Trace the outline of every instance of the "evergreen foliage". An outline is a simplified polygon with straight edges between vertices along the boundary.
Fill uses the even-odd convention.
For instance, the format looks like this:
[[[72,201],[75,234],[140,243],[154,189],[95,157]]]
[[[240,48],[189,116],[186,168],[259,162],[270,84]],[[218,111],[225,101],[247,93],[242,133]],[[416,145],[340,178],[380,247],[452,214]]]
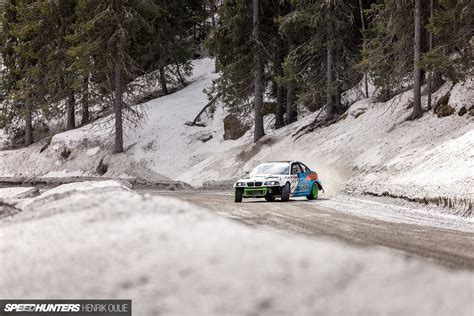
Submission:
[[[13,136],[23,140],[27,146],[33,142],[35,122],[55,118],[66,123],[65,129],[76,128],[76,116],[80,116],[82,126],[97,119],[97,108],[107,113],[113,112],[113,124],[115,139],[114,152],[123,152],[123,124],[137,126],[143,117],[134,105],[138,102],[140,93],[147,90],[149,80],[160,81],[161,93],[166,94],[179,85],[186,86],[185,77],[192,71],[191,59],[202,55],[205,46],[216,59],[216,70],[221,75],[207,92],[212,103],[221,101],[228,111],[250,124],[249,117],[254,117],[255,141],[264,135],[262,116],[271,112],[275,114],[275,128],[297,121],[300,109],[326,113],[318,118],[324,122],[333,122],[351,104],[344,104],[343,93],[362,80],[375,84],[376,93],[370,97],[384,102],[403,90],[414,89],[415,102],[413,120],[426,110],[421,108],[421,85],[428,82],[429,98],[443,80],[460,81],[471,75],[473,67],[474,5],[471,0],[361,0],[357,1],[341,0],[180,0],[174,1],[156,0],[146,1],[116,0],[8,0],[1,3],[1,45],[2,55],[0,124]],[[364,95],[369,98],[366,82]]]
[[[77,104],[81,105],[82,124],[87,124],[92,120],[90,110],[92,106],[114,109],[115,152],[123,152],[123,124],[137,125],[144,116],[134,106],[141,91],[147,90],[147,82],[136,78],[162,69],[164,81],[175,78],[185,85],[184,77],[192,71],[190,61],[194,54],[197,41],[202,41],[209,27],[205,22],[206,14],[201,0],[185,0],[169,2],[158,0],[151,1],[107,0],[100,1],[80,0],[11,0],[2,6],[2,60],[5,67],[2,73],[2,84],[7,112],[4,119],[7,131],[13,135],[18,134],[18,127],[23,126],[26,146],[33,142],[33,124],[37,119],[65,118],[67,129],[76,128]]]
[[[474,66],[474,17],[474,2],[469,0],[439,0],[433,17],[429,22],[427,27],[434,35],[436,47],[430,52],[427,52],[423,58],[423,66],[427,69],[431,71],[440,73],[453,82],[464,80],[470,73],[472,76],[472,70]]]

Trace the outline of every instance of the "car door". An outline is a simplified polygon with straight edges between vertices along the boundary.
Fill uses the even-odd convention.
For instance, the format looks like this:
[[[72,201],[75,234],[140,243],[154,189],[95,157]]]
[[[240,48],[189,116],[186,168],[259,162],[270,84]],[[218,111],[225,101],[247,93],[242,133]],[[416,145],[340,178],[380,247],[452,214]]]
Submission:
[[[301,164],[306,176],[306,179],[308,187],[308,195],[312,189],[312,187],[315,182],[318,183],[318,186],[321,191],[322,187],[318,179],[318,174],[310,169],[305,165],[303,163],[299,163]]]
[[[310,190],[307,175],[307,167],[300,163],[298,163],[299,167],[300,167],[300,171],[298,175],[299,177],[299,190],[298,190],[300,195],[308,195]]]
[[[296,162],[291,164],[291,192],[293,196],[295,196],[304,195],[307,184],[306,177],[300,164]]]

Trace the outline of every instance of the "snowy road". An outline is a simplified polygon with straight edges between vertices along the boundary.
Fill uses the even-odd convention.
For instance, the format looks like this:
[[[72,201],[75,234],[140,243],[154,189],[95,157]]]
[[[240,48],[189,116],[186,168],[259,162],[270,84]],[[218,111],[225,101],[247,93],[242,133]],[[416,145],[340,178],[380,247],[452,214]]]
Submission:
[[[293,200],[287,203],[276,202],[270,203],[260,199],[252,200],[247,200],[242,203],[234,203],[232,195],[223,192],[195,191],[141,191],[149,194],[171,196],[211,210],[222,216],[236,220],[250,226],[264,226],[299,234],[331,237],[360,246],[381,246],[398,250],[403,252],[410,256],[424,257],[449,267],[474,270],[474,234],[472,221],[465,219],[457,219],[464,224],[463,230],[455,227],[463,226],[450,221],[457,221],[453,216],[433,216],[429,224],[417,218],[411,214],[405,214],[408,219],[411,215],[411,221],[394,220],[394,210],[384,210],[384,217],[377,215],[374,208],[374,217],[362,216],[360,212],[342,211],[320,205],[322,204],[338,204],[334,201],[321,199],[317,201]],[[367,207],[375,208],[368,204]]]

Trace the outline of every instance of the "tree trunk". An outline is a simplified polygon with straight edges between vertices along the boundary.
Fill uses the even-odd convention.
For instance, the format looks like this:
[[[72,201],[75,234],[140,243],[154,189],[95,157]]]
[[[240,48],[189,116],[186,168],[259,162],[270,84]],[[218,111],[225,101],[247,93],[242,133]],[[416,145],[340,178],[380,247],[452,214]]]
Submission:
[[[263,120],[263,112],[262,114],[263,102],[262,79],[263,78],[262,59],[260,49],[259,47],[260,43],[260,37],[259,12],[260,0],[253,0],[253,26],[254,48],[254,61],[255,65],[254,74],[254,87],[255,91],[254,102],[254,113],[255,117],[254,136],[254,142],[256,142],[265,135],[264,131]]]
[[[215,0],[209,0],[210,10],[211,20],[213,31],[216,32],[217,25],[215,17]],[[217,49],[214,49],[213,55],[214,55],[215,72],[217,73],[219,72],[218,61],[217,53]]]
[[[284,126],[285,99],[284,93],[285,93],[283,85],[279,83],[275,82],[276,86],[276,112],[275,110],[276,116],[275,127],[276,129],[280,128]],[[283,39],[278,34],[278,44],[276,57],[275,64],[276,69],[275,72],[277,77],[282,77],[284,73],[283,68],[284,56],[283,51]]]
[[[339,74],[340,62],[340,48],[337,48],[334,55],[335,59],[333,66],[334,67],[335,77],[335,83],[334,100],[335,112],[338,116],[339,115],[343,112],[342,110],[341,93],[341,83]]]
[[[330,8],[328,8],[328,16],[327,41],[327,85],[326,89],[327,101],[327,107],[328,109],[326,119],[329,119],[333,117],[335,112],[334,85],[334,64],[333,66],[334,60],[334,28],[333,30],[330,14]]]
[[[284,126],[284,112],[285,106],[284,89],[282,85],[277,84],[276,99],[277,97],[276,108],[276,116],[275,127],[276,129],[280,128]]]
[[[81,124],[82,126],[86,125],[90,123],[89,102],[89,79],[87,76],[83,81],[83,89],[82,87],[83,94],[81,102],[82,104],[82,113]]]
[[[427,109],[431,111],[432,105],[432,86],[433,76],[432,71],[429,71],[428,78],[428,92]],[[429,51],[431,52],[433,48],[434,41],[433,34],[432,32],[429,32]],[[433,17],[434,11],[434,0],[430,0],[430,19],[434,18]]]
[[[288,84],[287,90],[286,109],[288,122],[286,123],[290,124],[296,121],[297,119],[297,112],[295,108],[295,87],[293,83],[289,83],[291,84]]]
[[[25,121],[25,137],[24,142],[25,140],[25,146],[28,146],[32,144],[33,142],[32,123],[32,113],[31,106],[29,105],[26,106]]]
[[[363,49],[364,51],[366,46],[365,31],[365,22],[363,8],[362,0],[359,0],[360,13],[362,30],[363,36]],[[364,73],[364,85],[365,97],[368,98],[369,98],[368,87],[368,74],[366,73]]]
[[[445,82],[445,81],[442,76],[442,73],[438,71],[439,72],[434,72],[432,76],[432,87],[433,91],[435,91],[441,87]]]
[[[168,95],[169,93],[167,86],[167,82],[165,72],[164,66],[160,66],[159,70],[160,82],[163,94]]]
[[[418,118],[422,116],[421,97],[421,70],[419,65],[420,61],[421,51],[421,19],[420,0],[415,0],[414,19],[415,19],[414,53],[414,96],[412,117],[410,118],[414,119]]]
[[[75,129],[75,97],[73,92],[71,92],[68,98],[67,111],[67,117],[66,130],[70,130]]]
[[[115,136],[114,153],[118,153],[123,152],[123,128],[122,105],[122,90],[121,69],[117,54],[116,54],[114,62],[115,63],[114,68],[114,101],[115,123]]]

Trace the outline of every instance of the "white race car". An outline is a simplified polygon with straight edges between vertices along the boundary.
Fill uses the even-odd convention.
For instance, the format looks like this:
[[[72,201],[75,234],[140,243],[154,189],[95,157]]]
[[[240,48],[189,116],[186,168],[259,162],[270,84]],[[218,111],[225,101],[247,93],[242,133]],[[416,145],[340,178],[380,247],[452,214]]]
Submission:
[[[242,198],[264,198],[268,201],[274,201],[276,197],[281,197],[281,201],[288,201],[292,197],[299,197],[304,196],[308,199],[317,199],[319,191],[325,192],[316,172],[312,170],[302,163],[297,161],[277,161],[260,164],[246,177],[238,180],[234,185],[235,191],[235,202],[242,202]]]

